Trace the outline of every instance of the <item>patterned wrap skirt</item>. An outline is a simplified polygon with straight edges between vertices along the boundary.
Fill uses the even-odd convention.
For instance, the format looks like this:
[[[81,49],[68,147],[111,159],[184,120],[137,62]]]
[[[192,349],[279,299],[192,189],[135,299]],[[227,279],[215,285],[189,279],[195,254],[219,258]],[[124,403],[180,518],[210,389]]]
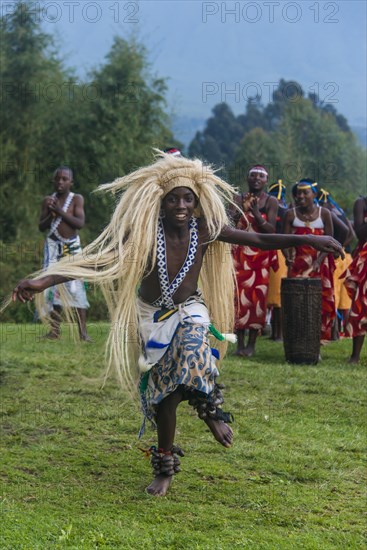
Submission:
[[[144,356],[150,369],[141,376],[140,391],[143,415],[155,426],[157,408],[161,401],[180,387],[184,392],[184,399],[190,399],[190,394],[194,393],[201,398],[209,398],[215,388],[216,379],[219,374],[209,339],[209,317],[207,309],[199,294],[191,297],[184,303],[179,305],[173,310],[160,310],[138,298],[138,312],[144,349]],[[145,419],[140,434],[144,432]],[[155,338],[149,338],[149,332]]]

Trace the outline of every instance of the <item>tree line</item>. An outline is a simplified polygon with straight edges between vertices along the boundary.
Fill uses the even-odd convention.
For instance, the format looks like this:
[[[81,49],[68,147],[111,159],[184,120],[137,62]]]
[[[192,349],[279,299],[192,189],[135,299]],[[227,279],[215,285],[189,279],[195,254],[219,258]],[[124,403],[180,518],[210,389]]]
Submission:
[[[288,187],[303,177],[312,178],[329,191],[347,211],[351,212],[352,203],[360,193],[365,192],[366,178],[366,151],[358,142],[345,117],[337,112],[333,104],[322,102],[316,94],[308,94],[307,98],[298,82],[281,79],[272,96],[272,101],[264,107],[256,96],[248,102],[245,113],[236,116],[225,102],[215,106],[204,130],[197,133],[191,142],[188,151],[190,156],[197,156],[214,164],[223,166],[222,174],[230,183],[243,188],[246,184],[246,174],[249,167],[255,164],[263,164],[268,168],[271,182],[280,178]]]

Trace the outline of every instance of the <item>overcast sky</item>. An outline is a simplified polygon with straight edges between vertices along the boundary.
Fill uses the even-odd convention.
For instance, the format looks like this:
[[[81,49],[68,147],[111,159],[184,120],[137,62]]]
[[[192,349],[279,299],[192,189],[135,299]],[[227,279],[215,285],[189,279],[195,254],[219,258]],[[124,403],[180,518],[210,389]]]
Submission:
[[[261,95],[264,104],[268,103],[272,88],[281,78],[297,80],[306,92],[318,90],[321,100],[332,103],[352,124],[366,126],[366,4],[365,0],[333,1],[230,1],[224,2],[189,0],[144,1],[90,0],[45,1],[28,3],[43,5],[43,19],[46,31],[54,34],[60,45],[60,52],[67,66],[74,66],[79,76],[85,78],[89,69],[102,63],[116,33],[126,38],[133,33],[147,46],[153,70],[157,75],[168,78],[169,92],[169,109],[178,115],[207,119],[213,106],[221,101],[228,102],[237,114],[245,110],[246,100],[257,93]],[[3,0],[3,11],[11,9],[12,2]]]

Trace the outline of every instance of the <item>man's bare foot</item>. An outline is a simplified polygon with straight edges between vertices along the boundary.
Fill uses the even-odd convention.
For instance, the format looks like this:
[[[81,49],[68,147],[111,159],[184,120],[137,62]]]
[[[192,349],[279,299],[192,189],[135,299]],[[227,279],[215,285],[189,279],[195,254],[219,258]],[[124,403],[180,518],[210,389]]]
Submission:
[[[331,340],[322,339],[321,341],[320,339],[320,344],[321,346],[325,346],[330,344]]]
[[[245,349],[243,348],[241,349],[237,349],[234,353],[235,356],[243,357],[246,356],[245,353]]]
[[[80,338],[81,341],[84,341],[90,343],[94,343],[93,339],[87,335],[81,335]]]
[[[224,422],[220,420],[206,419],[205,422],[211,431],[215,439],[224,446],[229,448],[232,444],[233,438],[233,432],[231,428]]]
[[[254,354],[255,350],[255,346],[250,344],[248,344],[244,350],[243,356],[248,357],[252,357]]]
[[[355,357],[351,356],[348,362],[348,363],[353,364],[358,364],[359,362],[360,357],[359,359],[359,357]]]
[[[172,476],[162,475],[164,474],[160,474],[155,477],[150,485],[146,488],[146,492],[152,495],[157,496],[165,496],[168,490],[172,480]]]

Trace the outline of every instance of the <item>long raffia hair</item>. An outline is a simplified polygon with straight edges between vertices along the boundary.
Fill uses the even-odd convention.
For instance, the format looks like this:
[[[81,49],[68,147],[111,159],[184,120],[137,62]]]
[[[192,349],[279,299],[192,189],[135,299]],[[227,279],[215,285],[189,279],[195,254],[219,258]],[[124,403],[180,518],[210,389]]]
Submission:
[[[35,274],[35,278],[47,275],[60,275],[74,279],[82,279],[100,286],[108,307],[111,325],[106,347],[107,361],[106,378],[114,369],[122,386],[129,390],[136,390],[139,373],[138,362],[140,339],[136,302],[136,293],[143,278],[154,269],[157,247],[157,229],[162,199],[172,188],[185,186],[193,190],[199,199],[197,215],[205,218],[209,234],[209,244],[204,260],[200,276],[200,283],[211,317],[217,328],[223,332],[230,332],[233,326],[234,314],[233,304],[234,290],[233,267],[229,245],[215,240],[224,226],[230,223],[224,205],[226,201],[233,204],[234,188],[214,174],[216,170],[197,159],[193,160],[163,153],[157,150],[157,159],[153,164],[141,168],[108,184],[100,185],[99,190],[121,194],[110,222],[100,235],[79,254],[64,258],[44,271]],[[36,296],[37,309],[41,312],[45,310],[43,293]],[[68,319],[73,321],[73,312],[68,308],[63,308]],[[61,299],[67,299],[60,284]],[[225,344],[221,344],[221,353],[225,353]]]

